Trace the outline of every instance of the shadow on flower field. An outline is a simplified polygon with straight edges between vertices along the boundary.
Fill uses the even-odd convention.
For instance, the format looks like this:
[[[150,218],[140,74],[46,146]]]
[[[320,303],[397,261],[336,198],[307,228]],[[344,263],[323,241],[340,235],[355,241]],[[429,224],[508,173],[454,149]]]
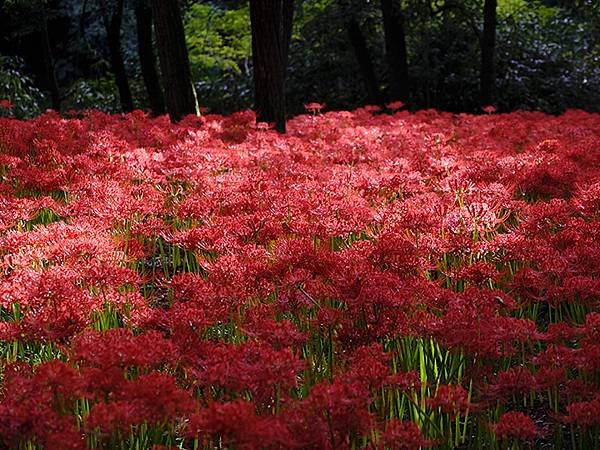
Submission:
[[[559,448],[584,450],[600,448],[600,115],[571,110],[559,117],[530,112],[475,116],[426,111],[386,115],[365,107],[353,112],[314,113],[290,120],[286,137],[256,125],[253,113],[188,118],[177,125],[139,113],[113,116],[95,112],[67,119],[49,113],[27,122],[0,117],[0,447],[19,449],[168,449],[280,449]]]

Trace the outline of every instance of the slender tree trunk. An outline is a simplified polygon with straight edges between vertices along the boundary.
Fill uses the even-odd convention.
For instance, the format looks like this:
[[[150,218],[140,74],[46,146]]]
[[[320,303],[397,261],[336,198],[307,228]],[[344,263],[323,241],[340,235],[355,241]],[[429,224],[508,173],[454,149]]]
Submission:
[[[285,133],[286,129],[285,96],[285,83],[287,62],[293,21],[293,0],[250,0],[250,7],[255,97],[255,106],[258,122],[275,123],[275,129],[281,133]]]
[[[381,0],[381,7],[383,19],[386,56],[389,73],[390,89],[390,94],[391,100],[399,100],[406,101],[408,97],[408,68],[406,38],[404,24],[404,18],[401,8],[400,1],[388,0]]]
[[[192,81],[187,48],[186,44],[183,24],[178,0],[152,0],[151,2],[163,85],[167,110],[172,122],[177,122],[187,115],[192,114],[198,114],[198,107],[194,87]]]
[[[354,16],[350,16],[346,26],[350,42],[354,51],[368,95],[368,102],[372,104],[383,104],[382,97],[380,92],[372,63],[367,46],[366,40],[357,21]]]
[[[494,103],[495,97],[495,65],[494,61],[495,55],[496,23],[496,16],[497,0],[485,0],[484,5],[484,18],[483,31],[481,39],[481,70],[480,74],[481,96],[481,101],[483,105],[490,105]]]
[[[45,8],[41,10],[41,28],[40,32],[42,52],[47,81],[51,96],[51,101],[52,109],[60,112],[61,108],[61,100],[55,69],[54,61],[49,38],[48,27]]]
[[[144,0],[137,0],[135,7],[135,12],[137,29],[138,51],[142,75],[153,114],[157,116],[165,113],[165,107],[163,94],[158,75],[153,48],[152,35],[152,12],[149,4]]]
[[[104,3],[105,11],[105,25],[107,32],[107,37],[112,70],[115,77],[115,82],[118,88],[121,107],[124,112],[129,112],[133,110],[133,101],[125,67],[121,46],[121,37],[120,39],[122,21],[124,4],[124,0],[117,0],[111,12],[110,17],[108,15],[108,9]]]

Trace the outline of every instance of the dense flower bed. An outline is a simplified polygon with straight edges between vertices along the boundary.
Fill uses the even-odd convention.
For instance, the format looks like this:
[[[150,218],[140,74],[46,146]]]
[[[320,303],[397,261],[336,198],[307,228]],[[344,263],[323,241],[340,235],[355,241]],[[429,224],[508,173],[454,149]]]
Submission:
[[[287,137],[255,125],[252,113],[186,119],[177,126],[139,114],[111,116],[93,112],[66,120],[50,113],[28,122],[0,118],[0,448],[186,448],[289,449],[511,447],[595,448],[600,427],[600,116],[573,110],[557,118],[537,113],[473,116],[428,111],[388,115],[367,109],[300,116],[290,122]]]

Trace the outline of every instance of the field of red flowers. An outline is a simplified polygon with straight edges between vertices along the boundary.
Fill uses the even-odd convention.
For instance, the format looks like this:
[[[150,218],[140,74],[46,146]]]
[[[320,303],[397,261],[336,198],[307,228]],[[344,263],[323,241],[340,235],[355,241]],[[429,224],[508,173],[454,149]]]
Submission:
[[[534,113],[459,115],[430,111],[381,114],[369,107],[355,111],[300,116],[290,121],[287,137],[255,125],[253,113],[189,118],[174,127],[164,118],[150,119],[140,112],[117,117],[94,112],[66,119],[50,113],[29,121],[0,118],[0,448],[94,449],[277,449],[560,448],[586,450],[600,447],[600,116],[574,110],[557,117]]]

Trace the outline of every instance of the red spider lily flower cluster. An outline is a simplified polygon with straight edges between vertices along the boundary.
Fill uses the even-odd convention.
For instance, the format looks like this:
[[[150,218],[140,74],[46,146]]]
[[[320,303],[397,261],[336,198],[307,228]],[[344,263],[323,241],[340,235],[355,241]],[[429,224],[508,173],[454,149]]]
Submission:
[[[320,114],[322,109],[326,107],[327,106],[323,103],[312,102],[305,104],[304,105],[304,109],[305,108],[307,112],[314,114]]]
[[[523,440],[528,445],[569,442],[580,448],[593,448],[600,423],[600,182],[600,116],[573,110],[559,116],[527,113],[459,115],[430,110],[410,113],[397,101],[387,106],[393,116],[370,106],[351,112],[324,112],[318,103],[304,105],[310,113],[289,121],[287,135],[274,134],[249,111],[226,116],[188,117],[176,125],[138,112],[115,116],[92,111],[67,119],[50,112],[28,122],[0,117],[0,448],[73,448],[404,449],[496,446]]]
[[[498,438],[502,440],[510,438],[514,438],[520,440],[533,440],[538,433],[536,426],[532,419],[523,413],[511,411],[503,414],[500,418],[498,423],[494,425],[493,429]]]
[[[400,101],[395,101],[385,105],[387,109],[394,111],[402,109],[406,104],[404,102]]]

